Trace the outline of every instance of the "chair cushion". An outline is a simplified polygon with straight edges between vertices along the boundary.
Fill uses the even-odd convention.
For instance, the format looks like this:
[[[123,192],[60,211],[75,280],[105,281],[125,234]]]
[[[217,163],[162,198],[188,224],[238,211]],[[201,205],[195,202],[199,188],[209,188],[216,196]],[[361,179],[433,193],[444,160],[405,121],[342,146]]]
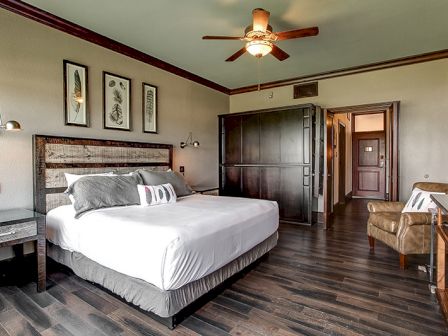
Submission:
[[[370,213],[369,219],[369,223],[370,223],[378,228],[391,233],[396,233],[398,230],[399,223],[400,221],[401,213],[385,212],[381,212],[379,213]]]

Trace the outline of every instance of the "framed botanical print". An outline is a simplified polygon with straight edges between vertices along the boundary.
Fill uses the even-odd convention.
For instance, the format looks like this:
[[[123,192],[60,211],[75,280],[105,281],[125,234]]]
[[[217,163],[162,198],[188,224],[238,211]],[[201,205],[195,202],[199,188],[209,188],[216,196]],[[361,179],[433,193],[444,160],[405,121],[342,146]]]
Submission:
[[[143,82],[142,87],[142,93],[143,91],[142,100],[143,126],[143,132],[148,133],[157,133],[157,87]]]
[[[104,129],[112,129],[130,131],[131,127],[131,81],[129,78],[122,77],[108,72],[103,72],[103,112]]]
[[[63,61],[64,85],[64,115],[65,125],[89,127],[88,102],[88,92],[87,88],[88,78],[88,71],[86,66],[66,60]]]

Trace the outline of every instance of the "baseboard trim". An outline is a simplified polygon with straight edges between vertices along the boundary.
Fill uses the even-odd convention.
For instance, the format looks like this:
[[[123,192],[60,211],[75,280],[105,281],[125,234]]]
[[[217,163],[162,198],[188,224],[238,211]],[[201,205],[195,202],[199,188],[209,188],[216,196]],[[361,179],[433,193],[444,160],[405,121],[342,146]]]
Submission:
[[[312,223],[323,224],[324,222],[324,213],[322,212],[313,211],[312,214]]]

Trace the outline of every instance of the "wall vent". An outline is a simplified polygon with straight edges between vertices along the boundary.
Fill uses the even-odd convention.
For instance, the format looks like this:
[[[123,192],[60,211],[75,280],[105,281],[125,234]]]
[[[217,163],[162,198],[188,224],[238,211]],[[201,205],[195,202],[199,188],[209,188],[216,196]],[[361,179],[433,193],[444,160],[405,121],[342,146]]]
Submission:
[[[298,99],[302,98],[318,96],[318,82],[314,82],[312,83],[308,83],[304,84],[294,85],[294,99]]]

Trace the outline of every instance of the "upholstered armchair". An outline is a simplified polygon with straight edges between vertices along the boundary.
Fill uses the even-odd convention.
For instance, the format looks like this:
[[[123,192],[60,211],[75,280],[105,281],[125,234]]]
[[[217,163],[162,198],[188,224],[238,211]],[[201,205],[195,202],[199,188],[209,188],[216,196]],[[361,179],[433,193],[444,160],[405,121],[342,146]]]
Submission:
[[[406,203],[398,202],[372,201],[368,203],[369,217],[367,225],[367,231],[370,248],[373,252],[375,243],[375,239],[379,240],[392,248],[398,252],[400,257],[400,269],[406,269],[406,256],[410,254],[425,254],[430,253],[430,237],[431,213],[419,213],[415,212],[401,213]],[[432,192],[441,192],[448,193],[448,184],[437,183],[417,182],[413,187]]]

